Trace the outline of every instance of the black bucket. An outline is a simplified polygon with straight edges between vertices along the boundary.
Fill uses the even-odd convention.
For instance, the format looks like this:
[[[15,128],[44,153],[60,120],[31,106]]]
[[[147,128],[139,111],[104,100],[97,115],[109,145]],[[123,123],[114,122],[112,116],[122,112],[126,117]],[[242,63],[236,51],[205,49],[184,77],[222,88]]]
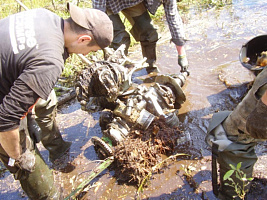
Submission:
[[[262,67],[256,66],[257,58],[262,55],[260,54],[264,51],[267,51],[267,35],[262,35],[255,37],[242,46],[239,57],[241,64],[248,69],[252,71],[258,71],[262,70],[265,66]]]

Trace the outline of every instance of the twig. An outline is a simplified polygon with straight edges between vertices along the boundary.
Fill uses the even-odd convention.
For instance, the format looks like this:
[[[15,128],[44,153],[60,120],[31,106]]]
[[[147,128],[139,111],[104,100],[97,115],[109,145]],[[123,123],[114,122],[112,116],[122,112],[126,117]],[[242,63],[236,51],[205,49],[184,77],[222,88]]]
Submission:
[[[29,10],[20,0],[16,0],[19,5],[20,3],[20,7],[21,5],[25,10]]]

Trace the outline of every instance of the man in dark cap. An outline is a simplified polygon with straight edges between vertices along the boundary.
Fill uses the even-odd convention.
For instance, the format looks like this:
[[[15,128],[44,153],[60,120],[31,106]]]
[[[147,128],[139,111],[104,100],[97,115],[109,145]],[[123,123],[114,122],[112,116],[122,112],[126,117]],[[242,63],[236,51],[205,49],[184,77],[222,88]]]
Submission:
[[[40,139],[49,152],[49,156],[52,162],[60,157],[66,151],[70,148],[70,143],[64,141],[55,123],[56,105],[57,103],[53,88],[64,68],[64,63],[70,54],[74,53],[86,55],[90,52],[105,48],[110,44],[113,38],[113,26],[111,21],[104,12],[94,9],[82,9],[69,3],[67,6],[70,14],[70,18],[64,19],[45,9],[34,9],[12,15],[4,19],[0,20],[0,34],[1,38],[0,45],[0,155],[1,160],[10,172],[14,175],[15,179],[19,180],[23,189],[30,199],[60,199],[60,194],[58,190],[54,185],[53,175],[43,160],[35,144],[36,140],[31,130],[32,121],[28,114],[35,107],[36,120],[42,131]]]

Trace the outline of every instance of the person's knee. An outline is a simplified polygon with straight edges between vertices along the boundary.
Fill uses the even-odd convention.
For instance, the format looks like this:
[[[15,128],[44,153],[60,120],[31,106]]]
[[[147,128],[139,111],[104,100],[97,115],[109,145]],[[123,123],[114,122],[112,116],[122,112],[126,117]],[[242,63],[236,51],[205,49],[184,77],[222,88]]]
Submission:
[[[130,32],[131,32],[136,41],[153,43],[157,42],[159,38],[158,34],[157,29],[153,26],[151,18],[147,11],[145,12],[141,15],[133,18],[133,19],[135,23]]]

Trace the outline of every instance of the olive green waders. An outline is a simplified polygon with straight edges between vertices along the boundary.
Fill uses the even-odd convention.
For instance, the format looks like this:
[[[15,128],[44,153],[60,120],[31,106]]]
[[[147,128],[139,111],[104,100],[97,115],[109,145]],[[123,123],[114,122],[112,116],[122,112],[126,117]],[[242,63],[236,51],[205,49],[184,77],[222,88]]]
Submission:
[[[35,109],[36,121],[41,129],[41,136],[40,138],[43,145],[49,152],[49,158],[52,162],[59,158],[70,148],[71,144],[71,142],[65,142],[62,137],[58,127],[56,123],[57,103],[57,98],[54,90],[53,90],[50,95],[47,101],[40,99],[36,102]]]
[[[143,2],[133,7],[125,9],[121,11],[131,24],[132,26],[130,32],[136,41],[140,41],[142,50],[142,55],[147,58],[147,62],[149,65],[148,71],[152,70],[155,68],[154,64],[156,60],[156,43],[159,39],[157,31],[153,26],[151,18]],[[130,44],[130,37],[129,33],[125,30],[125,26],[121,20],[119,14],[111,14],[108,10],[108,14],[113,23],[114,33],[114,38],[112,42],[111,47],[115,49],[119,48],[119,45],[126,44],[125,55],[127,55]]]
[[[20,142],[23,153],[26,149],[30,150],[35,156],[35,168],[33,172],[28,172],[16,166],[16,165],[12,167],[8,165],[9,157],[0,144],[0,158],[3,163],[9,171],[13,174],[15,179],[20,181],[22,188],[30,199],[36,200],[51,199],[56,200],[60,199],[60,194],[57,188],[54,184],[54,180],[52,172],[48,167],[42,158],[36,146],[34,141],[32,140],[28,131],[27,124],[27,117],[21,120],[19,129],[20,137]]]
[[[220,199],[230,200],[232,199],[240,199],[237,194],[233,187],[229,186],[224,183],[232,184],[233,183],[228,180],[223,180],[223,176],[232,168],[229,165],[231,164],[236,167],[239,162],[241,162],[241,166],[240,170],[245,174],[246,174],[246,178],[252,178],[253,167],[257,160],[257,156],[256,156],[254,148],[256,144],[257,143],[244,144],[232,143],[223,151],[218,153],[217,161],[218,161],[220,169],[219,171],[220,175],[220,187],[218,197]],[[230,177],[234,180],[235,184],[237,184],[242,187],[244,181],[234,175]],[[249,191],[250,185],[249,183],[244,189],[245,191]],[[233,198],[233,196],[237,197]]]
[[[236,192],[234,188],[226,184],[232,183],[228,180],[223,180],[224,175],[231,169],[230,164],[236,167],[239,162],[242,162],[240,170],[246,174],[246,178],[252,178],[253,167],[257,160],[257,156],[256,156],[254,148],[256,144],[255,141],[247,144],[243,144],[238,142],[233,142],[224,149],[225,150],[219,151],[218,149],[218,145],[214,144],[212,146],[212,182],[213,192],[219,199],[226,200],[239,199]],[[206,139],[207,141],[209,134],[213,134],[215,128],[219,125],[224,123],[230,112],[226,111],[222,111],[213,115],[213,116],[208,129],[208,133]],[[241,178],[236,177],[234,173],[231,177],[235,183],[241,185],[243,184]],[[250,188],[250,184],[246,186],[245,190],[248,190]],[[219,171],[219,178],[220,182],[218,185],[218,171]],[[217,164],[219,164],[219,170],[217,168]],[[235,198],[232,196],[237,196]]]
[[[220,152],[216,146],[219,142],[213,141],[212,155],[213,165],[212,171],[213,177],[213,184],[214,194],[218,196],[221,199],[235,199],[232,197],[237,195],[234,189],[224,184],[228,182],[223,180],[224,174],[231,169],[229,163],[236,167],[239,162],[243,163],[242,164],[240,170],[246,174],[246,178],[252,178],[253,168],[254,165],[257,160],[257,157],[254,149],[256,144],[261,141],[265,141],[265,139],[257,139],[252,137],[246,128],[247,119],[250,114],[255,108],[259,100],[267,89],[267,68],[265,67],[262,72],[257,75],[255,79],[252,87],[241,101],[232,112],[223,111],[214,114],[208,128],[206,139],[207,143],[209,143],[210,139],[214,136],[216,127],[217,127],[221,124],[225,133],[228,139],[233,142],[221,151]],[[217,191],[217,177],[216,179],[217,171],[216,165],[217,161],[219,163],[220,171],[220,187]],[[240,179],[233,174],[231,177],[235,183],[241,184]],[[250,188],[250,184],[244,189],[247,190]]]

